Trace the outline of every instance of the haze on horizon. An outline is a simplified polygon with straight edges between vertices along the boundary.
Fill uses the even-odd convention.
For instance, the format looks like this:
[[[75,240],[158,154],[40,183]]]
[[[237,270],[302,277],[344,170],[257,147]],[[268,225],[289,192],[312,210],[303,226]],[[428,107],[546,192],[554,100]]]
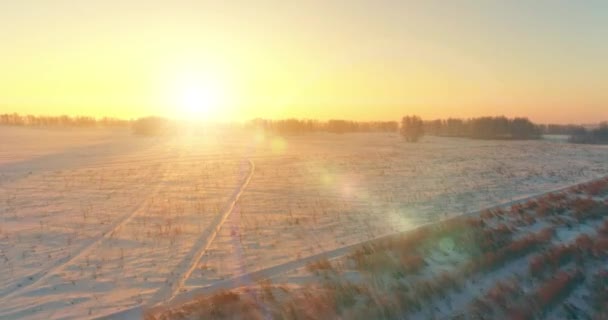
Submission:
[[[384,120],[397,119],[406,113],[417,113],[424,118],[467,117],[488,115],[527,116],[536,122],[589,123],[608,119],[608,59],[608,2],[602,1],[355,1],[310,1],[298,3],[279,1],[234,2],[194,1],[59,1],[7,1],[0,4],[0,113],[65,114],[129,118],[153,114],[214,120],[245,120],[257,117],[276,118],[292,117],[327,119]]]

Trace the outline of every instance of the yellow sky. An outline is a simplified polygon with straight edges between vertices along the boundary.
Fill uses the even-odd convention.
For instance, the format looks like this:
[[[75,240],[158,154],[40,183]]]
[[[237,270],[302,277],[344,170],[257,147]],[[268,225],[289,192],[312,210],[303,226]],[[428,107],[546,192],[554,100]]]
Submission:
[[[564,1],[540,1],[536,4],[504,4],[488,1],[421,2],[395,1],[309,1],[297,4],[274,1],[245,2],[167,1],[59,1],[5,1],[0,6],[0,112],[110,116],[129,118],[153,114],[177,117],[197,117],[214,120],[245,120],[257,117],[341,118],[363,120],[397,119],[408,112],[427,118],[491,115],[528,116],[539,122],[593,122],[608,118],[608,84],[603,77],[608,73],[608,46],[604,40],[608,34],[608,7],[602,2],[579,5]]]

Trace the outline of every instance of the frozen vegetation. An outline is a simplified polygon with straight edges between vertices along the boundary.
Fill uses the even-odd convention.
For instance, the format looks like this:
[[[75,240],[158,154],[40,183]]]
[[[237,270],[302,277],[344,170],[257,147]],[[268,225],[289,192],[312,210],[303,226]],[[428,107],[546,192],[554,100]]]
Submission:
[[[329,286],[345,287],[347,303],[354,310],[371,295],[375,304],[395,298],[384,273],[367,270],[407,266],[396,275],[405,286],[432,278],[442,270],[448,275],[457,270],[473,280],[454,279],[466,294],[427,292],[429,301],[437,301],[433,310],[386,308],[387,316],[424,318],[457,314],[465,311],[497,283],[479,275],[485,267],[466,267],[473,254],[482,255],[482,249],[455,250],[462,243],[446,237],[413,244],[418,256],[400,256],[388,250],[399,245],[386,245],[381,257],[370,259],[360,246],[430,223],[521,199],[608,175],[608,148],[604,146],[567,144],[556,140],[495,141],[426,137],[416,144],[405,143],[397,133],[312,134],[287,137],[271,136],[249,131],[198,130],[168,137],[136,137],[126,129],[33,129],[0,126],[0,271],[0,319],[68,319],[141,316],[144,310],[155,316],[175,315],[169,306],[180,306],[203,293],[217,300],[214,305],[237,301],[253,303],[261,318],[281,312],[269,302],[261,303],[261,292],[287,306],[300,294],[327,294]],[[506,209],[485,218],[480,234],[487,228],[504,228],[503,246],[545,231],[543,239],[518,257],[512,268],[490,268],[501,280],[520,271],[522,279],[504,284],[531,294],[543,285],[544,271],[529,271],[527,257],[579,239],[581,231],[592,236],[602,231],[599,217],[546,217],[520,218]],[[574,289],[571,303],[590,314],[593,307],[580,304],[577,297],[596,294],[588,280]],[[566,264],[558,267],[567,286],[572,280],[579,284],[581,268]],[[584,189],[580,195],[574,192],[559,200],[569,207],[579,198],[588,199]],[[584,267],[602,277],[596,259]],[[251,299],[237,298],[249,289],[230,290],[250,287]],[[553,309],[542,310],[543,315],[565,311]],[[594,196],[593,201],[605,201],[604,193]],[[500,314],[500,305],[487,307]]]

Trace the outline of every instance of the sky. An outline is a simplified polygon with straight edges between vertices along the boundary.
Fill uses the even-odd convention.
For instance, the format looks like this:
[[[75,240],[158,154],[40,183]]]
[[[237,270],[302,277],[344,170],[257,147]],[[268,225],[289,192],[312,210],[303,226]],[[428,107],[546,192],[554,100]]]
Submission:
[[[52,115],[64,114],[130,118],[151,115],[221,121],[292,117],[321,119],[396,120],[406,114],[417,114],[426,119],[491,115],[526,116],[537,122],[572,123],[590,123],[608,119],[608,5],[608,1],[462,1],[364,1],[358,0],[260,1],[153,1],[149,0],[107,1],[22,0],[0,2],[0,113],[13,112]]]

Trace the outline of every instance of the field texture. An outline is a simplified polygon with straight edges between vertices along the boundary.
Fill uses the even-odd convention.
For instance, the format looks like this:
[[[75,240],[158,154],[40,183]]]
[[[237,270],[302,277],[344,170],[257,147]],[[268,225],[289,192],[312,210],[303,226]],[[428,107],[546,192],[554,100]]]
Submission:
[[[439,272],[469,272],[473,280],[480,271],[502,272],[500,268],[468,265],[472,257],[483,256],[484,250],[456,250],[462,240],[440,237],[440,249],[421,244],[419,257],[401,257],[387,251],[368,266],[368,253],[361,253],[361,246],[428,223],[472,212],[608,175],[608,147],[564,144],[558,140],[517,142],[427,138],[417,144],[406,144],[395,134],[315,134],[293,137],[274,137],[252,132],[200,130],[173,137],[145,138],[132,136],[129,132],[41,130],[0,127],[0,278],[0,319],[67,319],[138,316],[145,310],[162,310],[170,303],[177,305],[203,293],[226,293],[220,299],[234,299],[226,290],[241,287],[264,287],[271,293],[281,286],[296,291],[320,283],[319,276],[354,280],[345,285],[359,287],[366,268],[379,268],[375,261],[391,262],[396,256],[423,280]],[[527,204],[523,211],[532,213],[533,222],[509,212],[486,214],[480,234],[488,228],[503,228],[502,246],[519,241],[534,241],[532,248],[557,248],[579,241],[581,227],[589,236],[593,247],[603,222],[598,217],[541,215]],[[484,296],[460,294],[446,300],[429,291],[429,298],[440,302],[434,311],[413,308],[399,312],[426,319],[430,314],[453,315]],[[517,286],[525,292],[543,287],[546,271],[529,268],[526,255],[544,252],[533,250],[515,254],[523,262],[514,264],[527,272],[520,281],[506,282],[505,286]],[[592,195],[586,190],[569,192],[560,200],[569,212],[605,201],[604,194]],[[581,270],[565,263],[555,267],[564,286],[579,281]],[[496,277],[480,277],[472,292],[492,290]],[[576,290],[594,293],[591,285],[578,285]],[[543,243],[527,239],[540,232]],[[590,259],[589,270],[603,275]],[[377,285],[394,290],[377,277]],[[288,300],[297,295],[274,293]],[[500,312],[500,306],[491,304],[492,312]],[[336,269],[340,272],[339,278],[328,271]]]
[[[181,304],[149,310],[148,319],[405,319],[608,319],[608,177],[504,206],[493,208],[424,225],[413,230],[376,239],[354,247],[339,257],[322,257],[280,277],[259,279],[256,284],[199,296]],[[299,286],[289,285],[297,279],[301,282]]]

